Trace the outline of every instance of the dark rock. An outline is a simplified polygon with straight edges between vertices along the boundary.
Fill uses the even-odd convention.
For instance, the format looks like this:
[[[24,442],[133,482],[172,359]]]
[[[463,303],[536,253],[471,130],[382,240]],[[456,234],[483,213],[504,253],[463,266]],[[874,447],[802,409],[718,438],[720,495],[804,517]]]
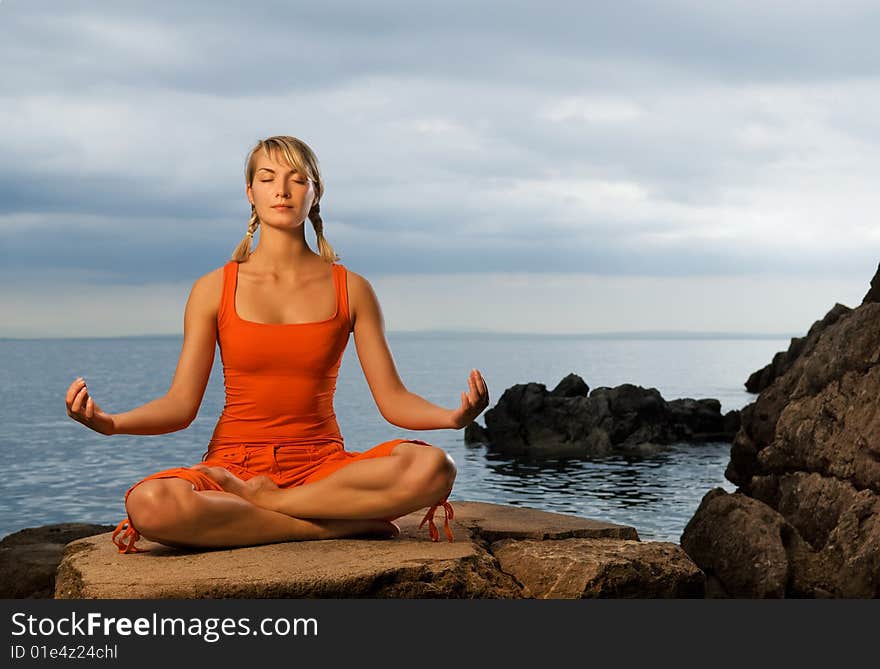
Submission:
[[[825,584],[814,580],[812,573],[813,552],[787,520],[768,505],[739,493],[729,494],[721,488],[715,488],[705,495],[699,507],[685,528],[681,537],[681,546],[688,554],[713,581],[712,597],[760,598],[815,597],[815,587]]]
[[[0,541],[0,598],[53,598],[56,572],[67,544],[77,539],[107,532],[115,529],[115,525],[102,525],[79,523],[63,523],[23,529],[8,535]]]
[[[589,393],[589,387],[581,377],[573,373],[570,373],[560,381],[550,394],[556,397],[586,397]]]
[[[517,384],[505,390],[495,406],[484,413],[486,428],[476,427],[465,432],[465,443],[484,442],[493,451],[511,455],[550,457],[607,455],[613,452],[651,453],[673,443],[686,442],[730,441],[739,429],[739,411],[730,411],[722,417],[719,400],[683,398],[666,402],[655,388],[646,389],[632,384],[623,384],[614,388],[602,387],[591,390],[577,374],[569,374],[550,392],[540,383]]]
[[[848,307],[837,302],[823,319],[814,322],[805,337],[792,338],[788,350],[783,352],[777,352],[770,363],[761,369],[752,373],[745,383],[746,391],[753,393],[759,393],[770,385],[777,378],[786,372],[800,355],[807,354],[813,347],[818,339],[818,334],[828,327],[853,310]]]
[[[465,427],[464,438],[465,443],[469,445],[480,444],[484,444],[488,443],[488,435],[485,429],[475,421],[473,421]]]
[[[811,329],[796,355],[790,358],[753,402],[741,410],[741,426],[734,439],[725,476],[740,488],[732,496],[719,489],[709,491],[681,537],[681,545],[707,575],[706,596],[880,598],[880,410],[880,311],[878,271],[862,304],[853,311],[839,304]]]
[[[870,289],[863,298],[861,304],[866,304],[872,302],[880,302],[880,264],[878,264],[878,268],[870,282]]]

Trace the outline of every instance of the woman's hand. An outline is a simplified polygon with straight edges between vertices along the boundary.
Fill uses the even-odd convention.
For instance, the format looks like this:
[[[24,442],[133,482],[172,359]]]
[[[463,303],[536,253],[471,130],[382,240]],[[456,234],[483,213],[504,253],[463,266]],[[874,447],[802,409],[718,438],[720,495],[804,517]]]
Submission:
[[[113,435],[115,426],[111,415],[103,412],[88,392],[84,379],[80,377],[73,382],[67,392],[66,397],[67,415],[73,419],[104,435]]]
[[[468,379],[469,392],[461,392],[462,403],[460,407],[452,411],[452,419],[453,429],[459,429],[468,425],[488,406],[489,400],[488,390],[485,382],[478,370],[472,369]]]

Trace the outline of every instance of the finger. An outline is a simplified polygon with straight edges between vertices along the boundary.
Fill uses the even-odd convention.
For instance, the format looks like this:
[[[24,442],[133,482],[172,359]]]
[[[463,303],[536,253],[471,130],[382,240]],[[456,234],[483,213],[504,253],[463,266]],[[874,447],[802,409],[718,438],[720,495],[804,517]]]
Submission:
[[[475,388],[478,396],[482,394],[485,388],[482,378],[478,370],[474,369],[471,373],[471,377],[473,378]]]
[[[471,400],[475,402],[479,395],[477,390],[476,383],[472,374],[468,379],[469,392],[468,395]]]
[[[478,371],[477,376],[479,385],[482,389],[485,394],[488,395],[488,389],[484,379],[483,378]]]
[[[78,400],[80,393],[81,389],[75,392],[73,399],[71,403],[71,411],[75,413],[78,412]]]
[[[79,413],[82,407],[82,403],[86,396],[86,389],[84,385],[77,393],[74,399],[72,407],[75,413]]]
[[[486,396],[484,392],[480,386],[475,382],[474,386],[474,390],[473,399],[472,403],[474,407],[481,407],[485,404],[486,400]]]
[[[93,418],[94,414],[94,402],[91,396],[86,401],[85,413],[88,418]]]
[[[81,380],[78,388],[75,394],[78,395],[84,391],[87,393],[87,387],[84,380]],[[81,398],[80,405],[80,410],[85,400],[85,396]]]
[[[73,382],[68,389],[66,396],[66,401],[68,405],[72,402],[75,397],[76,393],[81,385],[85,381],[80,377]]]

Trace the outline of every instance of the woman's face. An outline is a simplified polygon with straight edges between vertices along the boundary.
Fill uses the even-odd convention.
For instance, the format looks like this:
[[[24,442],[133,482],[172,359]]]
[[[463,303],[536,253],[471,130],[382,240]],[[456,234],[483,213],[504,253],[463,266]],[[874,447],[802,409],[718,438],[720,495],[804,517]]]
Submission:
[[[253,184],[247,187],[247,195],[262,223],[284,227],[296,226],[304,222],[313,204],[316,195],[313,183],[285,162],[277,162],[284,158],[276,153],[270,158],[258,153]]]

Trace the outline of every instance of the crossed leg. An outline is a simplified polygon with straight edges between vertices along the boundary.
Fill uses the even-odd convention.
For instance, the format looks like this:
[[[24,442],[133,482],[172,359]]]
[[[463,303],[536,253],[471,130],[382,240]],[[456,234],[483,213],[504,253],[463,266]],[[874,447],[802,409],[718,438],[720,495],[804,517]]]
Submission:
[[[259,507],[235,494],[213,490],[195,491],[189,482],[179,477],[146,480],[130,492],[126,505],[131,522],[145,538],[167,545],[185,547],[222,547],[245,546],[296,540],[325,539],[358,536],[392,538],[399,534],[399,528],[391,522],[378,519],[364,519],[316,520],[296,518]]]
[[[189,547],[223,547],[256,545],[284,541],[364,536],[394,538],[400,530],[391,520],[431,504],[451,491],[456,472],[454,461],[439,448],[402,441],[388,456],[349,463],[324,478],[295,488],[279,489],[267,476],[257,476],[245,482],[220,467],[194,466],[219,482],[224,491],[195,491],[188,481],[178,478],[150,479],[136,486],[127,497],[126,508],[132,523],[145,538],[167,545]]]
[[[457,473],[454,461],[441,448],[410,442],[401,442],[385,457],[360,460],[347,464],[325,477],[294,488],[279,488],[268,476],[256,476],[245,482],[224,468],[201,465],[193,466],[213,479],[224,489],[265,510],[297,518],[322,519],[357,519],[396,518],[432,504],[450,493]]]

